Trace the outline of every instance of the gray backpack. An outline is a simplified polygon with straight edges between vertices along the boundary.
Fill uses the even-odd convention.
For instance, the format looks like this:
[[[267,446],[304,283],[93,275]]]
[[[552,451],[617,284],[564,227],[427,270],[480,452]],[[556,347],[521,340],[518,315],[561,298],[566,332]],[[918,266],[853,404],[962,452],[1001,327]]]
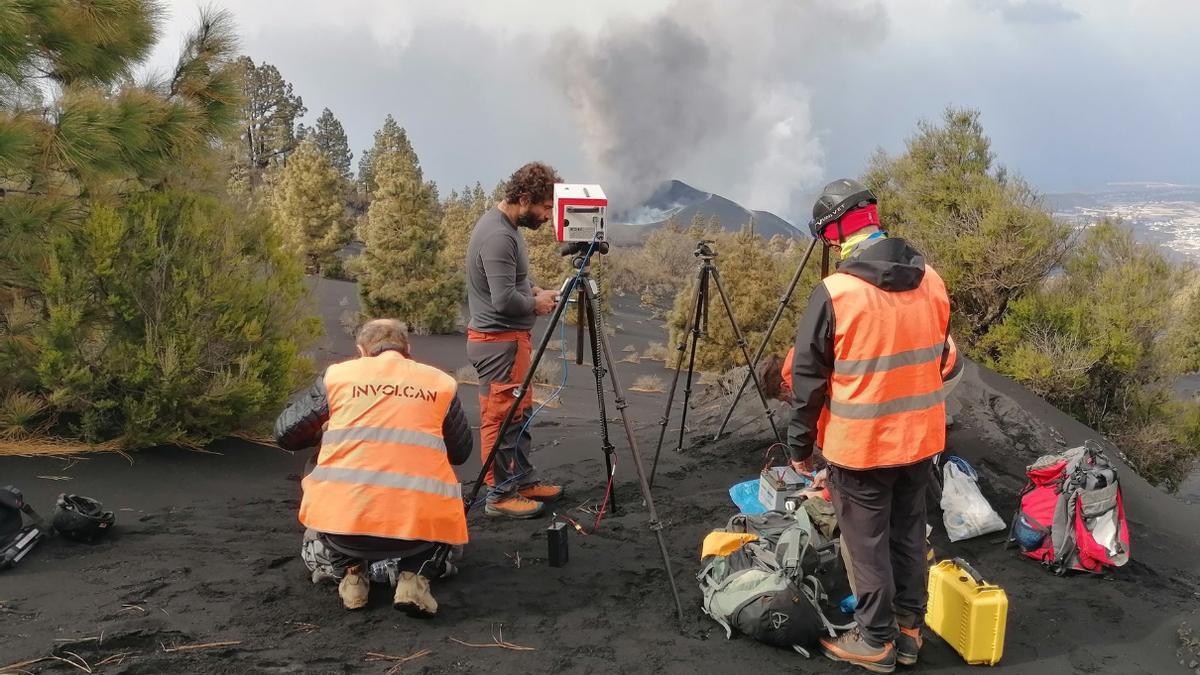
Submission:
[[[829,602],[815,573],[824,559],[838,560],[837,542],[825,542],[802,509],[793,513],[771,512],[759,515],[737,514],[729,522],[725,531],[755,533],[760,540],[746,543],[728,555],[708,557],[697,577],[703,594],[703,610],[726,630],[727,638],[737,631],[765,643],[784,648],[792,648],[807,656],[823,634],[836,635],[836,630],[847,628],[832,624],[821,609]]]

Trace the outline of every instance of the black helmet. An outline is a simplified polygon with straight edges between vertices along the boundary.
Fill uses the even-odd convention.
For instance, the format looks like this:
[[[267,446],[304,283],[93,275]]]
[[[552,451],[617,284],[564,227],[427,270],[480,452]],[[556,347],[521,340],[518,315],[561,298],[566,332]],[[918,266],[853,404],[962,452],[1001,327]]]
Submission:
[[[52,520],[53,527],[62,535],[70,539],[87,542],[94,542],[108,532],[114,522],[115,517],[112,511],[103,511],[101,503],[97,500],[82,496],[70,494],[61,494],[58,498]]]
[[[825,227],[831,223],[838,220],[847,212],[853,209],[877,203],[877,198],[869,189],[854,179],[838,179],[826,185],[813,207],[813,217],[809,224],[810,231],[815,239],[822,238]]]

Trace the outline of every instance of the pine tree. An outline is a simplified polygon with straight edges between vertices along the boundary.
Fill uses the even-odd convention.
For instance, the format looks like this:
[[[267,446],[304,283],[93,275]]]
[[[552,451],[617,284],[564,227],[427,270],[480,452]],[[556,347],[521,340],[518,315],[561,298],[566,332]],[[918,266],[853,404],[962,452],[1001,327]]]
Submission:
[[[406,133],[389,116],[384,128],[376,134],[377,145],[372,151],[371,174],[373,182],[372,197],[364,234],[364,249],[359,280],[364,309],[368,316],[396,318],[407,323],[412,330],[425,333],[449,333],[458,329],[465,292],[461,273],[448,265],[442,253],[445,245],[437,217],[438,205],[432,185],[424,182],[418,159],[408,142]]]
[[[242,77],[242,108],[240,118],[240,142],[236,149],[235,157],[250,177],[251,183],[256,186],[267,169],[283,162],[299,141],[296,122],[306,111],[301,97],[293,93],[293,86],[284,79],[276,67],[265,62],[257,66],[249,56],[242,56],[236,62]]]
[[[707,224],[706,231],[710,237],[723,232],[724,232],[718,215],[714,214],[709,217]]]
[[[5,244],[0,249],[0,308],[14,293],[36,293],[43,273],[42,259],[49,236],[86,216],[86,198],[115,198],[132,189],[163,184],[179,156],[205,146],[226,129],[233,116],[238,86],[237,73],[229,67],[228,56],[235,43],[228,13],[204,14],[199,30],[188,40],[175,70],[167,81],[136,86],[124,80],[133,64],[146,57],[154,41],[155,6],[147,2],[109,3],[38,3],[9,8],[0,33],[0,94],[6,104],[0,128],[0,233]],[[15,105],[18,100],[41,96],[43,79],[48,76],[62,93],[38,107]]]
[[[312,132],[314,141],[319,150],[327,157],[330,163],[344,181],[352,180],[352,154],[349,148],[347,136],[342,125],[329,108],[325,108],[320,115]]]
[[[358,190],[369,197],[370,191],[374,181],[373,175],[372,152],[370,148],[362,150],[358,164],[357,181]]]
[[[0,323],[0,408],[10,401],[36,402],[39,412],[32,424],[1,430],[7,439],[44,432],[129,448],[161,443],[195,444],[242,429],[275,412],[303,375],[302,349],[315,326],[300,309],[304,288],[297,266],[283,254],[269,227],[234,202],[222,202],[224,167],[212,148],[233,126],[237,116],[239,76],[232,62],[236,42],[230,14],[202,12],[199,28],[186,40],[177,66],[164,81],[134,85],[127,76],[154,44],[157,13],[153,2],[63,2],[5,4],[0,10],[0,89],[5,109],[0,115]],[[21,103],[40,98],[37,107]]]
[[[504,201],[507,188],[507,181],[502,180],[493,188],[489,200],[490,204],[497,204]]]
[[[466,254],[467,246],[475,224],[484,213],[492,207],[487,195],[480,184],[476,183],[474,188],[464,187],[461,193],[453,192],[442,204],[441,230],[446,243],[443,252],[443,258],[451,267],[462,267]]]
[[[345,222],[340,176],[311,138],[302,141],[281,171],[270,192],[272,220],[286,247],[302,261],[307,271],[318,272],[333,260],[333,255],[348,239],[349,229]]]
[[[409,163],[417,164],[416,154],[410,143],[406,132],[389,113],[385,119],[383,126],[374,133],[374,142],[372,148],[363,153],[359,166],[359,181],[366,194],[373,197],[377,188],[376,177],[376,163],[383,154],[391,152],[403,155]]]

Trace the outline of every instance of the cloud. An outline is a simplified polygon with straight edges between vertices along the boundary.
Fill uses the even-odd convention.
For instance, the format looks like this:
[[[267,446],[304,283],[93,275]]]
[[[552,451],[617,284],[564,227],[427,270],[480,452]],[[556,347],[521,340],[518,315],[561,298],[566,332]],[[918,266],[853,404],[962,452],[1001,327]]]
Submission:
[[[898,153],[919,119],[937,120],[946,104],[980,109],[999,160],[1046,190],[1076,189],[1115,180],[1159,178],[1176,182],[1200,182],[1195,155],[1200,133],[1188,113],[1200,106],[1194,75],[1200,67],[1200,50],[1188,49],[1191,28],[1200,20],[1200,2],[972,0],[806,0],[737,3],[712,0],[514,0],[510,2],[366,0],[340,4],[317,0],[163,0],[172,11],[149,67],[164,72],[174,64],[183,31],[193,25],[200,3],[230,8],[236,15],[245,54],[277,66],[310,108],[308,123],[326,106],[342,120],[356,154],[371,144],[371,135],[389,112],[408,130],[428,176],[446,192],[479,179],[488,187],[531,158],[549,161],[571,182],[602,182],[613,195],[651,190],[659,180],[674,178],[798,221],[805,221],[809,199],[831,178],[859,175],[876,146]]]
[[[1022,24],[1055,24],[1079,20],[1083,15],[1065,6],[1062,0],[975,0],[975,4],[986,11],[999,13],[1006,21]]]

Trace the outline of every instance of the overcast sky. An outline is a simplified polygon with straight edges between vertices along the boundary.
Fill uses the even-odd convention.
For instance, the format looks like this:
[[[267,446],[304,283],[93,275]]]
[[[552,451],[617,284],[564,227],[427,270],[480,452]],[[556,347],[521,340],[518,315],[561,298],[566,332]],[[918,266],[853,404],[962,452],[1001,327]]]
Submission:
[[[344,123],[356,159],[389,112],[407,129],[427,174],[443,192],[478,180],[489,188],[526,160],[541,159],[557,166],[569,182],[603,182],[614,199],[635,200],[661,180],[676,178],[799,222],[806,221],[811,196],[826,180],[860,173],[875,147],[898,152],[920,119],[936,119],[947,105],[978,108],[999,161],[1045,192],[1093,189],[1118,180],[1199,183],[1200,38],[1200,0],[674,0],[440,0],[414,3],[389,0],[168,0],[163,35],[149,66],[165,70],[177,55],[182,34],[195,22],[201,3],[230,9],[236,17],[246,55],[276,65],[308,107],[308,124],[327,106]]]

